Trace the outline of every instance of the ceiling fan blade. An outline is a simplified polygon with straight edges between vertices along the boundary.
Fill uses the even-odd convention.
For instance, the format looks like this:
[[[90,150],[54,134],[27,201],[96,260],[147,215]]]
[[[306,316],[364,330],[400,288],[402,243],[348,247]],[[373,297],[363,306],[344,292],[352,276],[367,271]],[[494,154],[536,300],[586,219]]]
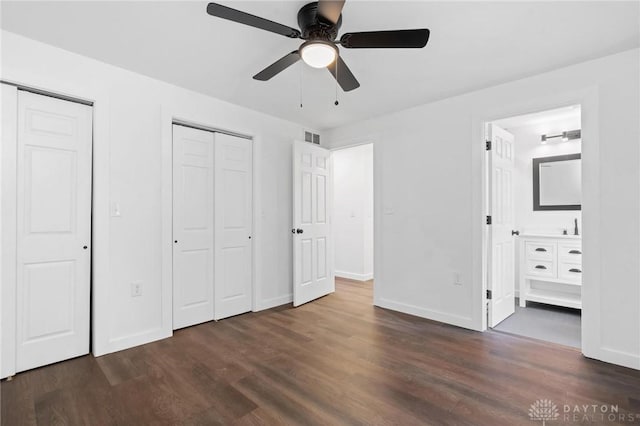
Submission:
[[[353,90],[361,86],[360,84],[340,56],[338,56],[337,60],[327,67],[327,68],[333,76],[338,82],[342,89],[346,92]]]
[[[318,0],[318,14],[327,20],[333,23],[333,24],[337,24],[344,6],[345,0]]]
[[[297,50],[286,55],[269,66],[254,76],[253,79],[262,81],[266,81],[270,79],[287,68],[300,60],[300,56]]]
[[[412,29],[410,30],[378,31],[367,32],[345,33],[340,39],[340,44],[346,48],[423,48],[427,43],[431,32],[427,29]]]
[[[216,3],[209,3],[207,7],[207,13],[214,16],[268,31],[291,38],[299,38],[301,34],[298,30],[269,20],[259,17]]]

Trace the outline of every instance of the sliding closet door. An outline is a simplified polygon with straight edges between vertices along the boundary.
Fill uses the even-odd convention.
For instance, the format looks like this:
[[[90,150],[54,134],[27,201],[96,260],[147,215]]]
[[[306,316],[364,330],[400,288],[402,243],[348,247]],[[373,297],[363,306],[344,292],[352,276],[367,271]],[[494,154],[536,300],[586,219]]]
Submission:
[[[252,141],[238,137],[216,133],[215,190],[216,258],[215,299],[215,318],[219,319],[247,312],[252,310]]]
[[[212,320],[214,305],[213,297],[214,263],[214,213],[213,209],[214,193],[214,133],[178,125],[173,125],[173,235],[174,239],[173,250],[173,328],[176,329]]]
[[[90,305],[90,274],[92,107],[40,95],[19,91],[18,99],[17,187],[16,362],[18,372],[89,353]]]

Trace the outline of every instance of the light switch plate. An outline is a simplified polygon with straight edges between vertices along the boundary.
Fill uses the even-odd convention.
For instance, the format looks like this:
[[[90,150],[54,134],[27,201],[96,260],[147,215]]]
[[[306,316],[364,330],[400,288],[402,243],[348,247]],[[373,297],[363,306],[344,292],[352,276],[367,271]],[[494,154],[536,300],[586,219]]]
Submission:
[[[119,217],[121,216],[120,205],[119,203],[115,202],[113,204],[112,202],[111,216],[114,217]]]
[[[131,282],[131,297],[138,297],[142,296],[142,281],[135,281]]]

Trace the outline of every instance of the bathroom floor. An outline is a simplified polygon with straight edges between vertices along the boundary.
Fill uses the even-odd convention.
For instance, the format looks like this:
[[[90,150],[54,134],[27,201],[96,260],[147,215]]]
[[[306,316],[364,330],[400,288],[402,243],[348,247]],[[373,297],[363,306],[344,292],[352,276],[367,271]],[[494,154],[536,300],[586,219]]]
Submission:
[[[493,330],[503,332],[524,336],[577,348],[581,348],[581,311],[576,309],[567,308],[550,305],[531,302],[527,302],[527,308],[521,308],[516,298],[516,306],[515,313],[493,328]]]

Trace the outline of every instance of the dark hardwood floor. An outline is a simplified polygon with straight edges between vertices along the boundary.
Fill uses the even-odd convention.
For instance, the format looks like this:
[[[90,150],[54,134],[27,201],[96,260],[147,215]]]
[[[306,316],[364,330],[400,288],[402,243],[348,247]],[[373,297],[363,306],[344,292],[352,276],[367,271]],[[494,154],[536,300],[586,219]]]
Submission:
[[[546,424],[640,424],[640,372],[583,358],[575,349],[493,332],[479,333],[373,307],[371,284],[339,280],[336,293],[296,309],[287,306],[178,330],[172,338],[98,358],[87,356],[26,372],[1,385],[2,425],[111,425],[181,424],[194,425],[348,424],[535,425],[543,422],[529,419],[529,408],[537,399],[549,399],[558,406],[559,418]],[[618,405],[619,411],[614,420],[588,412],[590,423],[583,417],[566,419],[563,405]]]

